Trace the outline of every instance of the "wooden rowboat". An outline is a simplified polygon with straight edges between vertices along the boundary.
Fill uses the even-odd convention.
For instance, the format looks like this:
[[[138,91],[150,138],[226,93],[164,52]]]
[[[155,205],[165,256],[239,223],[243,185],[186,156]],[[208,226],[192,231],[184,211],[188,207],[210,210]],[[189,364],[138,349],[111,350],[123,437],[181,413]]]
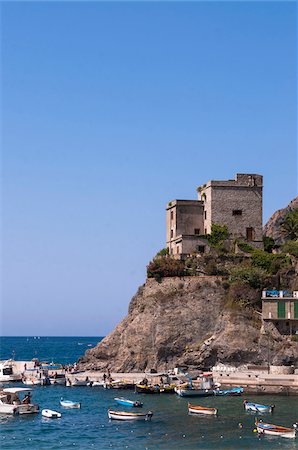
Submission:
[[[108,409],[108,415],[109,419],[126,421],[129,420],[143,420],[148,421],[146,420],[151,420],[153,414],[150,410],[146,413],[134,413],[125,411],[118,411]]]
[[[246,400],[244,400],[243,404],[246,411],[250,411],[256,413],[272,413],[274,409],[275,405],[263,405],[255,403],[249,402]]]
[[[143,405],[143,403],[142,402],[129,400],[122,397],[118,397],[120,398],[114,398],[114,399],[117,403],[125,406],[138,407],[142,407]]]
[[[267,435],[283,437],[288,438],[295,438],[297,430],[297,424],[293,424],[293,428],[288,428],[281,426],[265,423],[264,422],[260,420],[256,420],[255,424],[257,428],[258,433],[261,435]]]
[[[194,414],[199,414],[212,415],[216,415],[218,410],[215,408],[211,408],[199,406],[191,405],[193,404],[188,403],[188,409],[189,413]]]

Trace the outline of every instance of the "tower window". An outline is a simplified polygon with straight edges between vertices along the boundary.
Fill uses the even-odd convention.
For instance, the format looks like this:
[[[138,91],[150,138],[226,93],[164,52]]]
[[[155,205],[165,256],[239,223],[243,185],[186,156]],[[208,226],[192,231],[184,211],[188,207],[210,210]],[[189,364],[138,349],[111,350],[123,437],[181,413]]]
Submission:
[[[232,216],[242,216],[242,210],[238,209],[234,210],[233,210],[232,214],[234,215]]]
[[[207,211],[204,211],[204,217],[206,221],[207,218]]]
[[[174,233],[172,228],[170,234],[171,238],[173,238]]]
[[[170,219],[173,220],[173,211],[171,211],[170,214]]]
[[[200,229],[199,228],[195,228],[194,230],[194,234],[196,235],[200,235]]]

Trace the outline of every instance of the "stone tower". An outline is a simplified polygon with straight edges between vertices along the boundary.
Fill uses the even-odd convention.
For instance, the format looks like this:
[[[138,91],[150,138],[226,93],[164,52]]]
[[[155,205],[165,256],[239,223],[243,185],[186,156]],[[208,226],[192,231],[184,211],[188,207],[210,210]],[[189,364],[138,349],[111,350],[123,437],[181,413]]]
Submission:
[[[242,239],[248,242],[255,247],[262,247],[262,200],[263,178],[261,175],[253,174],[237,174],[235,180],[219,181],[210,181],[198,188],[198,199],[204,203],[204,234],[210,234],[212,223],[227,225],[232,237]]]

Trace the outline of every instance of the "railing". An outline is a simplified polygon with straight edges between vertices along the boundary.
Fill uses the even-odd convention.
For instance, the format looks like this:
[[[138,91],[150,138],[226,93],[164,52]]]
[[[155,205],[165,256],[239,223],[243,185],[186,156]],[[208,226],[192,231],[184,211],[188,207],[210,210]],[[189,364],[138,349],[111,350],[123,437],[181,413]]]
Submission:
[[[298,291],[280,290],[266,290],[262,291],[262,298],[298,298]]]

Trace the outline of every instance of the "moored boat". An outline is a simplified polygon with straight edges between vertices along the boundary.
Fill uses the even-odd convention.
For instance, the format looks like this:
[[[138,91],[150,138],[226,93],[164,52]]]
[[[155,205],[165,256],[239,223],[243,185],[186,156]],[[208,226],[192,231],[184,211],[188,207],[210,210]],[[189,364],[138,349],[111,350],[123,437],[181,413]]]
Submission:
[[[214,391],[211,389],[198,389],[187,387],[180,387],[178,386],[174,389],[176,393],[177,394],[182,397],[199,397],[197,396],[203,397],[210,396],[214,395]]]
[[[56,411],[48,409],[43,409],[42,412],[42,416],[48,418],[61,418],[62,414]]]
[[[65,408],[72,408],[77,409],[81,408],[81,403],[79,402],[74,402],[69,400],[65,400],[61,397],[60,401],[60,405]]]
[[[110,410],[109,408],[108,413],[108,415],[109,419],[126,421],[133,420],[143,420],[148,421],[146,420],[151,420],[153,414],[150,410],[146,413],[136,413],[120,411]]]
[[[281,426],[265,423],[261,420],[256,420],[255,424],[257,428],[257,432],[261,435],[265,435],[276,436],[287,438],[294,438],[296,437],[297,429],[297,424],[293,424],[293,428],[288,428]]]
[[[246,400],[244,400],[243,404],[246,411],[249,411],[259,413],[272,413],[275,407],[275,405],[263,405],[251,402],[249,402]]]
[[[135,389],[136,392],[140,393],[149,394],[153,394],[160,393],[160,386],[158,385],[148,385],[136,384]]]
[[[31,389],[25,388],[6,388],[0,391],[0,414],[6,414],[19,415],[37,413],[39,410],[39,405],[31,403],[31,397],[30,393]],[[19,396],[22,393],[26,393],[25,397],[21,400]]]
[[[22,374],[19,372],[15,372],[14,361],[12,360],[8,360],[4,361],[0,361],[0,383],[5,382],[20,381],[22,378]]]
[[[77,378],[71,378],[73,379],[67,378],[66,379],[66,386],[70,387],[75,386],[89,386],[93,384],[89,381],[89,379],[81,380]]]
[[[125,406],[138,407],[142,407],[143,405],[143,403],[142,402],[129,400],[122,397],[118,397],[120,398],[114,398],[114,399],[117,403]]]
[[[216,415],[218,411],[216,408],[212,408],[199,406],[191,405],[193,404],[188,403],[188,409],[189,413],[194,414],[214,415]]]
[[[214,395],[221,396],[241,396],[244,391],[245,390],[241,387],[235,387],[237,388],[233,388],[224,390],[216,389],[212,392],[214,392]]]

